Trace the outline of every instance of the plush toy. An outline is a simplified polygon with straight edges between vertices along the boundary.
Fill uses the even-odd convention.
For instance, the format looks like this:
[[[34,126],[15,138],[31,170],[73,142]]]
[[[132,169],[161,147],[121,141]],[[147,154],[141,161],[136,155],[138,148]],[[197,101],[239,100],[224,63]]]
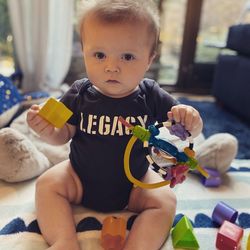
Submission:
[[[23,98],[15,86],[12,82],[11,79],[0,74],[0,128],[8,124],[18,110],[23,99]]]
[[[17,113],[20,109],[20,107],[26,106],[30,106],[33,102],[36,103],[40,103],[42,102],[50,96],[47,91],[39,91],[24,93],[20,93],[15,84],[19,83],[15,83],[15,79],[21,77],[21,73],[18,72],[13,74],[9,77],[4,76],[0,74],[0,128],[1,128],[9,124],[13,118],[17,115]]]
[[[47,144],[40,139],[28,126],[26,122],[26,111],[13,121],[10,127],[0,129],[0,179],[9,182],[18,182],[30,179],[38,176],[46,170],[52,166],[68,158],[69,150],[69,143],[61,146],[55,146]]]
[[[34,102],[39,104],[48,98],[49,94],[44,91],[39,91],[27,93],[20,93],[15,85],[13,81],[17,77],[15,73],[11,77],[6,77],[0,74],[0,129],[0,155],[0,179],[10,182],[17,182],[27,180],[40,175],[42,173],[47,169],[63,160],[68,158],[69,148],[68,144],[61,146],[55,146],[49,145],[41,141],[37,135],[29,128],[26,122],[26,113],[24,113],[17,118],[12,122],[12,121],[20,112],[20,107],[29,106]],[[63,94],[65,86],[62,86],[55,95],[59,95]],[[11,123],[10,127],[6,128],[3,127]]]

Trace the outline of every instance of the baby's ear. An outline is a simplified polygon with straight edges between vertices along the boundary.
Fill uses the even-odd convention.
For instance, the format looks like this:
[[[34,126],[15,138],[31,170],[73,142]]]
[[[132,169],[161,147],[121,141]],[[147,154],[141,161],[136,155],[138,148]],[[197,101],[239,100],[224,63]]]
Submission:
[[[156,56],[156,53],[152,54],[149,58],[149,60],[147,70],[148,71]]]

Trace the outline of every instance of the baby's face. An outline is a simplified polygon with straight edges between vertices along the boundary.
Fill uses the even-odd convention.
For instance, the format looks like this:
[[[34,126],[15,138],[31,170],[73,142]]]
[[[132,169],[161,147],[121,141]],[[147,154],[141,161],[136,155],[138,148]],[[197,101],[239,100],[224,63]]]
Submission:
[[[115,98],[120,98],[131,94],[137,87],[154,58],[150,55],[152,44],[152,42],[148,33],[147,25],[143,24],[109,23],[103,23],[88,15],[85,20],[82,32],[83,53],[87,74],[89,79],[97,89],[105,95]]]

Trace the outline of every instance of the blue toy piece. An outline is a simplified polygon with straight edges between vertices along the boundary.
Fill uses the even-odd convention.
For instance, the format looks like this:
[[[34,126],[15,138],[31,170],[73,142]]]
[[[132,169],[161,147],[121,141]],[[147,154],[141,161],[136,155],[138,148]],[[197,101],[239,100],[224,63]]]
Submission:
[[[179,152],[177,147],[172,144],[169,142],[165,140],[160,139],[153,136],[151,136],[149,140],[149,145],[152,146],[153,146],[163,152],[171,155],[176,158],[178,162],[187,162],[188,160],[188,156],[183,152]]]
[[[178,148],[174,145],[168,141],[160,139],[156,137],[160,133],[159,126],[164,126],[162,125],[161,124],[157,126],[153,125],[149,125],[148,129],[151,135],[149,139],[149,145],[154,147],[166,153],[171,155],[177,159],[177,162],[187,162],[188,160],[188,156],[183,152],[179,152]],[[182,128],[184,127],[181,124]]]

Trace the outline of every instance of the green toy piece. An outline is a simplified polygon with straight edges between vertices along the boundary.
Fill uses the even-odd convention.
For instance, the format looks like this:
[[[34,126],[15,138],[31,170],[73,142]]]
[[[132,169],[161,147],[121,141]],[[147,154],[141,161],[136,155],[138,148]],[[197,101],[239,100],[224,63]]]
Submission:
[[[171,235],[172,237],[172,241],[174,248],[194,249],[199,249],[199,245],[197,240],[194,234],[193,233],[193,228],[191,223],[187,217],[185,216],[183,216],[172,230]]]

